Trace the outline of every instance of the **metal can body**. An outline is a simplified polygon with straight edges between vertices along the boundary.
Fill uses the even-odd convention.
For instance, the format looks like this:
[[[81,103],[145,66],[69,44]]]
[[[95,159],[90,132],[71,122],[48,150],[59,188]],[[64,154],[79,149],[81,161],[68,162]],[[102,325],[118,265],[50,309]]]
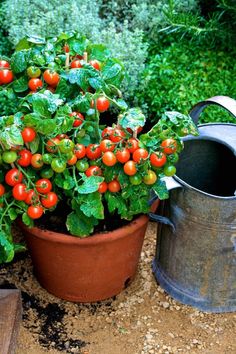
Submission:
[[[160,223],[158,227],[156,255],[153,261],[153,271],[160,285],[172,296],[179,301],[196,307],[204,311],[213,312],[227,312],[236,311],[236,172],[236,125],[230,124],[207,124],[199,127],[200,137],[185,139],[185,148],[177,166],[177,175],[173,180],[175,184],[170,193],[170,198],[162,204],[161,216],[167,220],[167,224]]]

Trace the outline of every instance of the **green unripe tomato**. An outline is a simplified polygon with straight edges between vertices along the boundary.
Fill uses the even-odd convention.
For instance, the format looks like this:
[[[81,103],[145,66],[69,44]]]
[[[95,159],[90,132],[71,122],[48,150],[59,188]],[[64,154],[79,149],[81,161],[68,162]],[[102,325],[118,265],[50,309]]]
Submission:
[[[172,163],[173,164],[177,163],[179,159],[179,157],[178,153],[172,153],[174,154],[170,154],[168,157],[168,161]]]
[[[51,166],[52,170],[56,172],[57,173],[61,173],[65,170],[67,165],[66,166],[66,162],[63,159],[59,158],[54,158],[52,161]]]
[[[142,183],[142,178],[140,174],[136,173],[135,175],[131,176],[129,176],[130,183],[133,185],[138,185]]]
[[[187,136],[189,134],[188,129],[189,128],[183,127],[182,128],[178,128],[176,133],[177,133],[178,136],[181,137]]]
[[[163,168],[165,169],[163,170],[165,175],[168,176],[172,176],[176,173],[176,169],[175,166],[171,165],[167,165]]]
[[[10,164],[16,161],[17,157],[17,153],[14,151],[4,151],[2,155],[2,160],[6,163]]]
[[[86,133],[85,129],[80,129],[77,133],[76,138],[78,138],[79,139],[84,137]]]
[[[45,153],[42,157],[43,162],[46,164],[51,164],[51,163],[53,159],[51,155],[46,153],[46,155]]]
[[[59,150],[63,153],[67,153],[71,152],[74,148],[75,145],[73,141],[69,139],[65,138],[67,139],[62,139],[59,144]]]
[[[143,182],[148,185],[151,185],[155,183],[157,179],[157,176],[155,172],[151,170],[148,170],[146,174],[143,178]]]
[[[27,68],[27,75],[31,78],[37,78],[41,75],[41,71],[38,67],[32,66],[31,66]]]
[[[40,174],[41,174],[41,177],[44,178],[49,179],[54,175],[54,171],[50,168],[46,168],[48,169],[43,169]]]
[[[87,160],[83,159],[79,160],[78,160],[76,164],[76,168],[79,170],[77,171],[84,172],[89,168],[89,164]]]

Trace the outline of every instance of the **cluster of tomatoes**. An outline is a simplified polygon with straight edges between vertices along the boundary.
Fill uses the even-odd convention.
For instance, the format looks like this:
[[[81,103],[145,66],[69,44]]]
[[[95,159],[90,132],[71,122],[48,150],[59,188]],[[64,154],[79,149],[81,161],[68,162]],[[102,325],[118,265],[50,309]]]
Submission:
[[[41,178],[34,183],[28,175],[25,167],[31,166],[39,170],[43,163],[41,160],[42,156],[41,154],[32,154],[29,149],[24,148],[19,151],[13,149],[4,151],[1,156],[2,161],[7,164],[11,164],[12,168],[5,173],[5,183],[12,188],[11,192],[14,199],[18,201],[22,201],[28,205],[27,212],[28,216],[33,219],[40,218],[43,214],[44,208],[49,209],[55,206],[58,201],[58,197],[56,193],[52,191],[52,184],[49,178]],[[33,128],[27,127],[22,130],[22,137],[26,146],[35,139],[36,133]],[[0,183],[0,197],[6,193],[6,189],[4,185]],[[42,173],[42,176],[46,177],[47,174]]]
[[[10,68],[10,63],[5,60],[0,60],[0,85],[3,85],[8,84],[12,82],[14,77],[12,72]]]

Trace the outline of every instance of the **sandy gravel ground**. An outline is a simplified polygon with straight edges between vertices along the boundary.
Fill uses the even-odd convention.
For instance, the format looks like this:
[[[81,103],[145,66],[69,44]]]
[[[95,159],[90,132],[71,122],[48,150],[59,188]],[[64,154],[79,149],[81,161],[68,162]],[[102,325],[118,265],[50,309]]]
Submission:
[[[193,354],[236,354],[236,313],[220,314],[209,314],[201,312],[194,308],[180,304],[168,296],[157,284],[151,270],[151,264],[155,251],[155,241],[156,227],[155,223],[150,223],[146,235],[145,242],[137,275],[132,284],[119,295],[112,299],[94,304],[74,304],[56,298],[42,289],[32,274],[32,267],[30,257],[26,254],[12,264],[0,268],[0,288],[16,287],[22,290],[23,310],[23,319],[20,331],[17,350],[16,354],[40,354],[49,353],[53,354],[66,353],[91,354],[170,354],[174,353]]]

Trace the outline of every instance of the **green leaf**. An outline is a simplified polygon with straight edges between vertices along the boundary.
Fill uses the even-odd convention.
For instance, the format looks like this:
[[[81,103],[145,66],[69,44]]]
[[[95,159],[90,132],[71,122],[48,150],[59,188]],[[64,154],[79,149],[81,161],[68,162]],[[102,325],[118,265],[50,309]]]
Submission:
[[[151,187],[160,200],[168,199],[169,195],[166,185],[165,181],[161,180],[162,179],[157,179],[156,183]]]
[[[110,52],[107,47],[101,44],[93,44],[90,49],[91,51],[90,58],[92,59],[96,59],[100,61],[104,61],[109,57],[110,53]]]
[[[37,135],[33,141],[29,143],[30,150],[32,154],[34,154],[38,151],[40,140],[39,136]]]
[[[31,36],[27,36],[28,43],[29,42],[35,44],[44,44],[46,43],[45,38],[39,36],[33,35],[29,35]]]
[[[73,92],[73,85],[68,85],[68,84],[66,79],[61,77],[61,78],[58,85],[57,85],[55,93],[59,95],[62,98],[68,98]]]
[[[88,80],[89,76],[89,72],[85,69],[81,68],[77,69],[70,69],[68,76],[68,80],[70,83],[71,84],[76,84],[80,87],[85,91],[88,89],[89,85]]]
[[[100,193],[96,192],[92,193],[91,193],[85,196],[78,196],[77,201],[79,205],[80,203],[80,208],[86,216],[90,217],[92,216],[96,218],[97,219],[104,219],[104,210],[102,201],[102,197]]]
[[[12,260],[14,256],[14,247],[12,242],[10,241],[9,240],[7,235],[2,229],[0,232],[0,263],[13,261]]]
[[[133,130],[135,130],[139,127],[143,127],[145,123],[146,119],[144,115],[140,109],[138,108],[132,108],[127,111],[119,115],[119,123],[124,129],[129,128]]]
[[[119,214],[123,217],[125,217],[127,214],[128,209],[126,204],[124,200],[120,194],[110,193],[111,192],[106,192],[105,197],[106,198],[109,212],[112,213],[116,210],[117,210]]]
[[[83,113],[87,112],[90,108],[91,101],[91,97],[87,92],[85,95],[79,94],[81,95],[78,95],[72,104],[73,109],[82,113]]]
[[[39,113],[42,117],[46,117],[47,118],[51,116],[51,114],[55,113],[58,107],[63,104],[63,100],[59,98],[59,95],[52,94],[51,92],[46,90],[44,93],[37,93],[29,97],[28,100],[32,105],[35,113]]]
[[[126,110],[128,108],[128,104],[122,99],[119,99],[115,100],[115,101],[117,105],[120,110]]]
[[[27,90],[28,90],[28,78],[26,76],[22,76],[22,77],[16,80],[14,80],[13,84],[13,88],[15,92],[23,92]]]
[[[97,220],[94,218],[85,216],[80,210],[76,210],[76,212],[72,212],[67,216],[66,225],[68,230],[72,235],[81,237],[85,237],[89,235],[93,232],[94,226],[95,225],[97,224]]]
[[[55,122],[56,120],[57,128],[56,133],[59,134],[67,133],[68,132],[72,129],[74,120],[74,118],[70,116],[71,110],[71,109],[68,105],[64,105],[64,106],[59,107],[54,118]]]
[[[67,43],[68,43],[70,49],[70,53],[71,52],[75,54],[83,55],[86,50],[87,46],[89,43],[89,41],[84,36],[80,36],[80,38],[72,38],[68,39]]]
[[[18,215],[15,209],[14,208],[10,208],[8,211],[8,215],[9,215],[11,221],[14,221],[17,217]]]
[[[11,62],[11,68],[15,74],[20,73],[24,71],[27,67],[28,63],[28,51],[24,50],[16,52],[12,55]]]
[[[25,49],[29,49],[30,47],[30,45],[27,39],[28,38],[22,38],[17,44],[15,48],[16,51],[20,51]]]
[[[102,74],[102,76],[106,83],[110,83],[115,86],[119,87],[124,77],[124,68],[122,63],[117,59],[111,58],[113,59],[109,59],[103,67],[101,72]]]
[[[24,143],[21,134],[21,130],[17,127],[13,125],[11,126],[6,128],[2,131],[0,131],[0,140],[6,148],[10,148],[12,146],[19,145],[23,145]]]
[[[22,214],[22,220],[25,225],[29,227],[33,227],[34,225],[33,220],[28,216],[26,212]]]
[[[85,176],[83,184],[78,187],[77,189],[78,193],[85,194],[93,193],[94,192],[98,190],[99,185],[103,182],[104,178],[99,176],[91,176],[89,177]]]
[[[28,114],[24,116],[24,122],[29,126],[34,127],[37,132],[43,135],[46,135],[51,134],[56,130],[57,126],[57,125],[54,119],[41,119],[41,117],[40,115],[36,113],[31,113],[33,114]]]

